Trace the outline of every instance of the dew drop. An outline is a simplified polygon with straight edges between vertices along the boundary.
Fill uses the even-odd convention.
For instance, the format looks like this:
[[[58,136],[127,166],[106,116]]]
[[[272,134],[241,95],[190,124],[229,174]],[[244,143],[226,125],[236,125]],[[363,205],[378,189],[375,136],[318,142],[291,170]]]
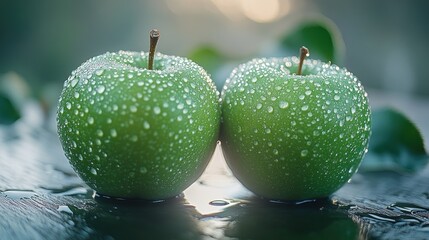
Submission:
[[[302,112],[303,111],[307,111],[309,108],[309,106],[307,105],[305,105],[301,107]]]
[[[103,85],[99,85],[96,89],[97,92],[101,94],[102,93],[105,91],[105,86]]]
[[[149,129],[150,127],[150,125],[146,120],[143,124],[144,129]]]
[[[75,87],[77,85],[78,81],[78,79],[74,78],[71,82],[71,87]]]
[[[93,175],[97,175],[97,172],[95,168],[91,168],[90,171]]]
[[[137,107],[135,105],[131,105],[130,107],[130,111],[133,112],[137,112]]]
[[[131,79],[132,78],[135,76],[131,73],[128,73],[127,77]]]
[[[340,101],[340,96],[339,95],[335,95],[334,98],[334,100],[338,101],[339,99]]]
[[[289,103],[285,101],[281,101],[279,104],[279,107],[282,109],[284,109],[288,107],[289,105]]]
[[[79,98],[80,95],[79,92],[75,92],[74,95],[75,98]]]
[[[66,108],[70,110],[72,105],[71,104],[70,102],[66,102]]]
[[[104,72],[104,70],[103,69],[99,69],[95,71],[95,73],[97,76],[101,76]]]
[[[276,149],[273,149],[273,153],[274,155],[278,155],[279,153],[280,152]]]
[[[140,168],[140,173],[144,174],[148,172],[147,168],[143,167]]]
[[[158,115],[158,113],[159,115],[161,111],[160,107],[156,106],[153,108],[154,113]]]
[[[262,104],[260,103],[259,102],[256,106],[257,109],[261,109],[262,108]]]
[[[308,150],[305,149],[301,151],[301,157],[304,157],[308,155]]]
[[[89,124],[93,124],[94,122],[94,118],[92,117],[88,117],[88,122]]]
[[[272,113],[274,109],[273,108],[272,106],[268,106],[267,111],[269,112],[267,113]]]
[[[184,104],[182,103],[180,103],[177,105],[177,109],[181,110],[182,109],[184,108]]]
[[[130,139],[132,142],[137,142],[138,138],[137,135],[132,135]]]
[[[311,96],[312,91],[311,90],[307,90],[306,92],[305,90],[305,95],[309,96],[310,94]]]
[[[96,134],[100,137],[102,137],[104,134],[102,130],[98,129],[96,132]]]
[[[110,131],[110,135],[113,137],[116,137],[117,135],[117,131],[115,129],[111,129]]]

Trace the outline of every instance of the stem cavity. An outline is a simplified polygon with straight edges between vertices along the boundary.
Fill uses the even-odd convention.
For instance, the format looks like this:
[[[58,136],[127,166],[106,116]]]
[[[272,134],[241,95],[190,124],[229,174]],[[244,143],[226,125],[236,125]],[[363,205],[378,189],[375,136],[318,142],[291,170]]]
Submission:
[[[150,31],[150,46],[148,60],[148,67],[147,65],[148,70],[152,70],[153,68],[153,63],[154,59],[155,51],[157,44],[158,41],[160,36],[160,32],[156,29],[154,29]]]
[[[302,73],[302,68],[304,60],[308,55],[309,57],[309,51],[306,47],[302,46],[300,49],[299,65],[298,66],[297,75],[301,75]]]

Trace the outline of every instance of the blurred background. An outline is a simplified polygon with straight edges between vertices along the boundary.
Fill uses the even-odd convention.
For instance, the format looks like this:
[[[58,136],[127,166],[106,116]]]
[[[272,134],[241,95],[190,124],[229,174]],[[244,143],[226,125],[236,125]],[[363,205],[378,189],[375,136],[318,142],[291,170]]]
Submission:
[[[105,52],[123,50],[144,51],[148,49],[148,32],[153,28],[159,28],[162,36],[157,51],[171,55],[188,56],[201,63],[221,85],[233,66],[255,57],[297,55],[299,40],[311,35],[306,35],[298,28],[315,22],[328,31],[333,45],[332,56],[317,49],[311,56],[331,61],[341,66],[345,66],[359,78],[366,88],[402,96],[422,97],[429,96],[429,70],[426,61],[429,52],[428,1],[411,1],[401,0],[393,2],[388,0],[371,1],[311,0],[169,0],[147,1],[82,0],[56,1],[12,1],[0,1],[0,78],[16,78],[24,94],[33,96],[40,100],[48,110],[55,107],[63,83],[71,72],[87,59]],[[309,45],[317,44],[318,38],[314,37]],[[0,88],[7,89],[3,83]]]

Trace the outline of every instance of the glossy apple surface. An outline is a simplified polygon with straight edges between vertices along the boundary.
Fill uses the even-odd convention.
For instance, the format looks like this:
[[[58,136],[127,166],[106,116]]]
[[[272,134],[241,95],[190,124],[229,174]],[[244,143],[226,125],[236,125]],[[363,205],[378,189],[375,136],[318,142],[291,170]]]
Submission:
[[[256,59],[241,65],[233,71],[222,91],[222,115],[221,136],[222,148],[227,162],[233,173],[243,185],[256,194],[267,199],[280,200],[300,200],[327,197],[347,182],[356,171],[367,149],[370,132],[370,110],[366,93],[361,84],[354,75],[342,68],[314,60],[305,60],[302,70],[302,75],[297,75],[298,58],[283,58]]]
[[[217,142],[220,118],[220,107],[216,88],[207,73],[195,63],[185,58],[155,54],[153,71],[147,69],[148,54],[141,52],[121,52],[115,53],[107,53],[88,60],[75,70],[65,83],[59,103],[57,118],[58,133],[65,153],[78,175],[92,188],[100,194],[114,197],[131,198],[141,198],[154,200],[170,198],[179,194],[201,175],[208,162]]]

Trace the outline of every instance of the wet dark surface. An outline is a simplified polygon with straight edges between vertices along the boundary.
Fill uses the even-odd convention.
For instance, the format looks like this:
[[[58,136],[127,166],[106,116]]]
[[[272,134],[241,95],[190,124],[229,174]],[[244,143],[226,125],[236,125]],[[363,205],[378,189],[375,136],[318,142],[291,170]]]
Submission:
[[[11,127],[1,127],[0,132],[0,239],[180,239],[427,239],[429,235],[429,166],[413,174],[402,174],[391,172],[357,173],[351,181],[329,198],[297,203],[270,202],[257,198],[243,188],[225,167],[220,151],[216,152],[209,167],[199,181],[186,190],[182,196],[162,202],[152,203],[141,201],[120,201],[97,196],[75,175],[64,156],[55,132],[39,126],[35,127],[18,122]]]

